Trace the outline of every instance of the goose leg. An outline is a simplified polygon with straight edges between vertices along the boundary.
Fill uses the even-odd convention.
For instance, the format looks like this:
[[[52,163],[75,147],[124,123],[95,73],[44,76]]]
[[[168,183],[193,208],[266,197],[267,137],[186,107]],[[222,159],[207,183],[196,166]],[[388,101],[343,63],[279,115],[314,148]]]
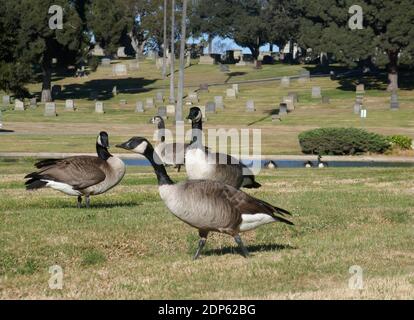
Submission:
[[[207,240],[208,232],[206,232],[200,231],[199,234],[201,239],[200,239],[199,243],[198,248],[194,257],[193,260],[197,260],[199,257],[201,252],[205,245]]]
[[[79,208],[79,210],[82,206],[82,196],[78,196],[77,201],[77,208]]]
[[[250,255],[247,249],[244,245],[240,236],[241,235],[236,235],[234,238],[236,243],[237,243],[242,252],[242,255],[246,258],[248,258]]]
[[[181,165],[177,165],[176,168],[178,173],[180,173],[181,169]]]
[[[86,208],[90,208],[90,196],[87,196],[85,197],[86,201]]]

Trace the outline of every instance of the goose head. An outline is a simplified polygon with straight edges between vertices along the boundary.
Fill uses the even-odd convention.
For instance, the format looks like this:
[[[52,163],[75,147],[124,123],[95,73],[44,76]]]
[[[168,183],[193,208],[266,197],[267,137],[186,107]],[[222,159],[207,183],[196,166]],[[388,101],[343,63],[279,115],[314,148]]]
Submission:
[[[119,148],[127,150],[141,155],[145,155],[152,151],[152,147],[149,141],[146,139],[142,137],[134,137],[129,140],[128,141],[121,144],[116,145],[117,148]]]
[[[202,113],[200,109],[201,108],[196,107],[192,107],[190,110],[189,114],[187,118],[189,120],[193,123],[197,123],[202,121]]]
[[[97,146],[99,146],[103,148],[109,148],[109,137],[107,133],[107,132],[102,131],[104,132],[100,132],[97,138]]]
[[[163,119],[159,116],[156,116],[150,119],[150,123],[157,125],[158,129],[163,129],[165,128],[165,124]]]

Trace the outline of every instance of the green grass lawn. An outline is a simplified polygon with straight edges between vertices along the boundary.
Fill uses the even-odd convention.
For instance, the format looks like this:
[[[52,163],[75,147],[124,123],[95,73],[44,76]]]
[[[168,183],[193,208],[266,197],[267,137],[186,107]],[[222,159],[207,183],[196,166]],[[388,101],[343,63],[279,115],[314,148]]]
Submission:
[[[0,161],[0,298],[70,298],[103,299],[116,298],[139,299],[196,299],[253,298],[257,299],[292,298],[361,298],[365,299],[414,298],[413,234],[414,226],[413,204],[414,186],[413,177],[414,169],[407,168],[321,169],[303,169],[264,171],[258,177],[264,188],[248,192],[294,213],[295,228],[276,223],[245,234],[243,238],[253,256],[247,260],[241,257],[231,238],[223,235],[212,235],[200,261],[193,262],[191,258],[197,244],[197,232],[180,221],[168,212],[158,195],[155,178],[149,168],[129,168],[126,177],[120,185],[106,195],[93,198],[91,210],[77,210],[75,199],[53,191],[25,192],[23,186],[23,176],[32,170],[33,161],[21,159],[18,163]],[[349,268],[354,265],[362,266],[364,273],[364,290],[356,291],[348,289]],[[49,290],[49,267],[54,265],[62,266],[64,273],[64,290]],[[174,180],[184,179],[185,175],[173,173]]]
[[[299,84],[295,79],[289,88],[281,88],[279,81],[240,84],[240,94],[237,100],[225,100],[225,109],[209,116],[204,128],[245,128],[262,130],[262,153],[267,154],[301,154],[297,136],[305,130],[328,126],[363,127],[371,131],[386,134],[404,134],[414,138],[414,94],[410,86],[403,86],[399,93],[401,107],[398,112],[389,111],[390,94],[385,91],[386,85],[377,79],[367,78],[361,79],[367,83],[365,105],[368,110],[368,119],[362,123],[359,117],[353,113],[355,79],[333,81],[328,78],[316,78],[305,84]],[[101,68],[84,79],[55,77],[54,83],[62,85],[63,89],[62,93],[56,100],[59,116],[51,118],[43,117],[43,107],[39,106],[37,110],[13,111],[11,106],[4,108],[3,116],[4,128],[16,130],[16,134],[0,135],[0,152],[93,152],[95,137],[100,130],[108,131],[112,140],[117,142],[135,135],[153,137],[154,126],[148,124],[148,120],[156,113],[156,109],[148,110],[143,114],[134,113],[136,101],[156,96],[157,87],[168,86],[168,80],[162,80],[153,62],[143,61],[139,71],[134,71],[124,78],[112,77],[112,68]],[[239,81],[297,75],[304,70],[304,66],[275,64],[271,66],[265,65],[262,70],[256,70],[249,67],[230,67],[230,74],[220,73],[218,66],[194,65],[186,69],[186,85],[193,86],[185,91],[193,91],[202,83],[234,83]],[[271,114],[277,109],[282,98],[290,92],[299,92],[299,101],[295,111],[284,118],[282,122],[271,122]],[[231,85],[211,86],[208,93],[200,92],[200,104],[204,105],[218,95],[225,96],[225,90]],[[91,89],[97,92],[105,103],[106,114],[98,115],[94,113],[94,102],[89,99]],[[331,104],[322,104],[321,99],[311,99],[311,90],[313,86],[320,86],[324,95],[331,97]],[[64,112],[64,99],[74,99],[78,109],[76,112]],[[255,101],[257,111],[253,113],[245,112],[246,101],[250,99]],[[29,85],[30,92],[37,92],[41,89],[39,83]],[[111,93],[113,86],[117,86],[120,94],[114,97]],[[171,116],[167,123],[167,128],[173,128],[173,120]],[[119,105],[120,99],[126,99],[128,103],[125,107]],[[188,107],[184,107],[184,113],[188,113]],[[165,90],[165,95],[169,96],[169,91]],[[305,66],[311,70],[314,66]]]

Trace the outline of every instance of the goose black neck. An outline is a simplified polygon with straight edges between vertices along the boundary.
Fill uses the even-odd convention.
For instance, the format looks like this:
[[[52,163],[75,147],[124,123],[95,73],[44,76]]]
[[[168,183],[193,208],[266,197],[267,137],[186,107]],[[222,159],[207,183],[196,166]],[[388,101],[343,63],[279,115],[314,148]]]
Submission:
[[[97,143],[96,146],[96,150],[99,158],[105,161],[106,161],[112,156],[109,152],[107,148],[104,147]]]
[[[198,120],[200,121],[193,121],[192,124],[192,143],[201,143],[202,139],[201,135],[202,129],[202,120]]]
[[[173,185],[174,183],[168,175],[164,166],[152,147],[147,147],[147,149],[144,155],[150,162],[156,174],[159,186],[168,185]]]

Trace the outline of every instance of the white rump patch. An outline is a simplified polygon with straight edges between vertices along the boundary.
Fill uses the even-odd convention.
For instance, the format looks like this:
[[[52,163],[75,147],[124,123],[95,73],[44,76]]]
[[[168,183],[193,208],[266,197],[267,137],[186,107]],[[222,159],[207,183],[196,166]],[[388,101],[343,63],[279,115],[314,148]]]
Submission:
[[[67,184],[54,181],[46,180],[40,180],[47,183],[46,187],[52,188],[53,189],[64,193],[71,196],[77,196],[82,195],[82,193],[78,191],[73,189],[73,187]]]
[[[240,227],[240,231],[243,232],[253,230],[262,225],[263,225],[275,222],[276,220],[270,216],[271,215],[260,213],[258,213],[253,215],[249,214],[243,214],[242,217],[242,223]]]

